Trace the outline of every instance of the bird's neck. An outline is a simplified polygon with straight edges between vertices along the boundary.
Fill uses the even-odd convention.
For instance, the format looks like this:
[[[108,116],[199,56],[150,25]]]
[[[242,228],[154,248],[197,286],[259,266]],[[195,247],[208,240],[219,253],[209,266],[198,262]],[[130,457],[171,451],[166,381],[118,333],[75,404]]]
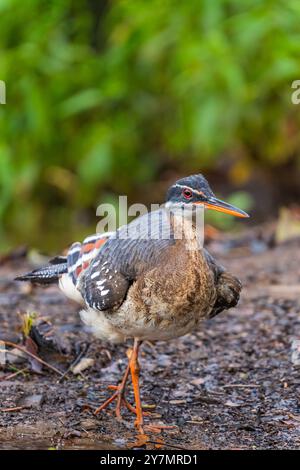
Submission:
[[[174,212],[176,213],[170,213],[171,223],[172,228],[175,240],[176,240],[180,243],[183,243],[186,248],[193,250],[200,250],[203,246],[201,234],[197,229],[197,225],[193,219],[193,217],[183,217],[182,214]]]

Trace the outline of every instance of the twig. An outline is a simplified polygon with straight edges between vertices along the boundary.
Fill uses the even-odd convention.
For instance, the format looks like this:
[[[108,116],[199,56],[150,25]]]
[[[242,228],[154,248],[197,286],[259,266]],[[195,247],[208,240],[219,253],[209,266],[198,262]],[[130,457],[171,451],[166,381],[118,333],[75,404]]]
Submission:
[[[19,346],[19,345],[9,341],[1,340],[1,342],[7,346],[13,347],[18,349],[36,360],[40,363],[47,367],[58,374],[62,376],[65,375],[60,370],[43,360],[37,356],[31,353],[21,346]]]
[[[18,370],[15,372],[3,377],[0,379],[1,381],[8,380],[9,380],[26,371],[28,371],[28,368],[24,368],[19,370]]]
[[[233,388],[231,387],[236,388],[256,388],[260,387],[260,385],[252,384],[245,385],[243,384],[226,384],[228,385],[224,385],[223,388]]]
[[[0,412],[10,412],[19,411],[28,407],[24,406],[17,406],[15,407],[5,408],[1,409],[0,407]]]
[[[202,425],[204,421],[205,420],[200,420],[196,421],[194,420],[195,421],[191,420],[187,420],[186,423],[198,425]]]
[[[83,348],[75,359],[57,381],[57,383],[61,383],[67,375],[72,369],[80,360],[84,354],[88,351],[89,347],[90,346],[85,344],[85,348]]]

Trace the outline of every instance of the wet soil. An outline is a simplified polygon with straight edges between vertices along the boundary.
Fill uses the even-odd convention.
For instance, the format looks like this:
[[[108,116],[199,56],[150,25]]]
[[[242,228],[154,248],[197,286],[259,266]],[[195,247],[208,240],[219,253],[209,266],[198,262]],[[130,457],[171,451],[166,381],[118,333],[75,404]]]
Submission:
[[[254,233],[246,237],[244,243],[227,240],[213,242],[209,248],[216,258],[241,279],[244,287],[238,307],[205,322],[199,331],[168,343],[144,344],[140,360],[142,375],[142,399],[152,416],[146,418],[147,422],[173,425],[177,428],[152,435],[149,447],[163,439],[163,448],[205,449],[300,449],[300,355],[297,349],[300,339],[300,241],[296,240],[272,247],[256,239]],[[42,374],[33,373],[28,362],[20,364],[3,363],[0,372],[0,449],[36,448],[117,449],[130,447],[135,443],[134,416],[125,411],[123,423],[116,422],[113,412],[114,406],[96,417],[92,411],[112,393],[106,387],[118,382],[126,365],[126,350],[129,344],[114,346],[95,340],[80,322],[77,306],[65,299],[55,286],[47,288],[35,287],[31,290],[26,285],[13,282],[14,276],[31,268],[25,258],[5,259],[0,268],[0,338],[21,344],[20,313],[35,311],[53,323],[56,335],[64,354],[40,350],[41,357],[64,372],[80,353],[95,360],[94,365],[77,376],[70,373],[59,383],[59,375],[43,366]],[[30,406],[22,406],[28,398],[37,397]],[[132,393],[129,386],[128,397],[132,402]],[[21,369],[21,374],[10,376]]]

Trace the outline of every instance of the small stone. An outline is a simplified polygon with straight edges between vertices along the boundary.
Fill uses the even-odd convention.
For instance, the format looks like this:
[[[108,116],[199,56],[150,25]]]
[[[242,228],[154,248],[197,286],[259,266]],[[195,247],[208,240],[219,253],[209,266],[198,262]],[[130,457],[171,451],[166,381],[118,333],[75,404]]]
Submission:
[[[207,380],[207,377],[200,377],[191,381],[191,384],[196,386],[204,384]]]
[[[42,394],[34,394],[36,395],[32,395],[21,397],[18,401],[18,406],[22,406],[30,408],[39,408],[43,402],[44,400],[44,395]]]
[[[12,363],[10,364],[15,364],[24,362],[27,358],[28,357],[25,353],[20,350],[16,348],[14,348],[12,349],[6,353],[6,358],[7,362]]]

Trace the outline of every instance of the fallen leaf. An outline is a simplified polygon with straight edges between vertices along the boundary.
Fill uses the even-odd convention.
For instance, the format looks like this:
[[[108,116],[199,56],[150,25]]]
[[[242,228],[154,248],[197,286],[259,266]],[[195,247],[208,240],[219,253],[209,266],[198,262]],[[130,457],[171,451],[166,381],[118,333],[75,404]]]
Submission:
[[[30,353],[36,356],[38,356],[38,347],[34,341],[29,337],[27,337],[25,343],[25,349]],[[32,370],[37,373],[40,374],[42,373],[42,364],[33,357],[29,355],[29,360],[31,367]]]
[[[90,367],[92,367],[93,366],[95,361],[91,358],[83,357],[79,362],[79,363],[75,365],[72,369],[73,374],[75,375],[79,374]]]
[[[281,243],[291,239],[296,238],[300,236],[300,212],[299,207],[297,207],[290,209],[284,207],[280,209],[279,218],[277,224],[275,235],[275,239],[277,243]]]

